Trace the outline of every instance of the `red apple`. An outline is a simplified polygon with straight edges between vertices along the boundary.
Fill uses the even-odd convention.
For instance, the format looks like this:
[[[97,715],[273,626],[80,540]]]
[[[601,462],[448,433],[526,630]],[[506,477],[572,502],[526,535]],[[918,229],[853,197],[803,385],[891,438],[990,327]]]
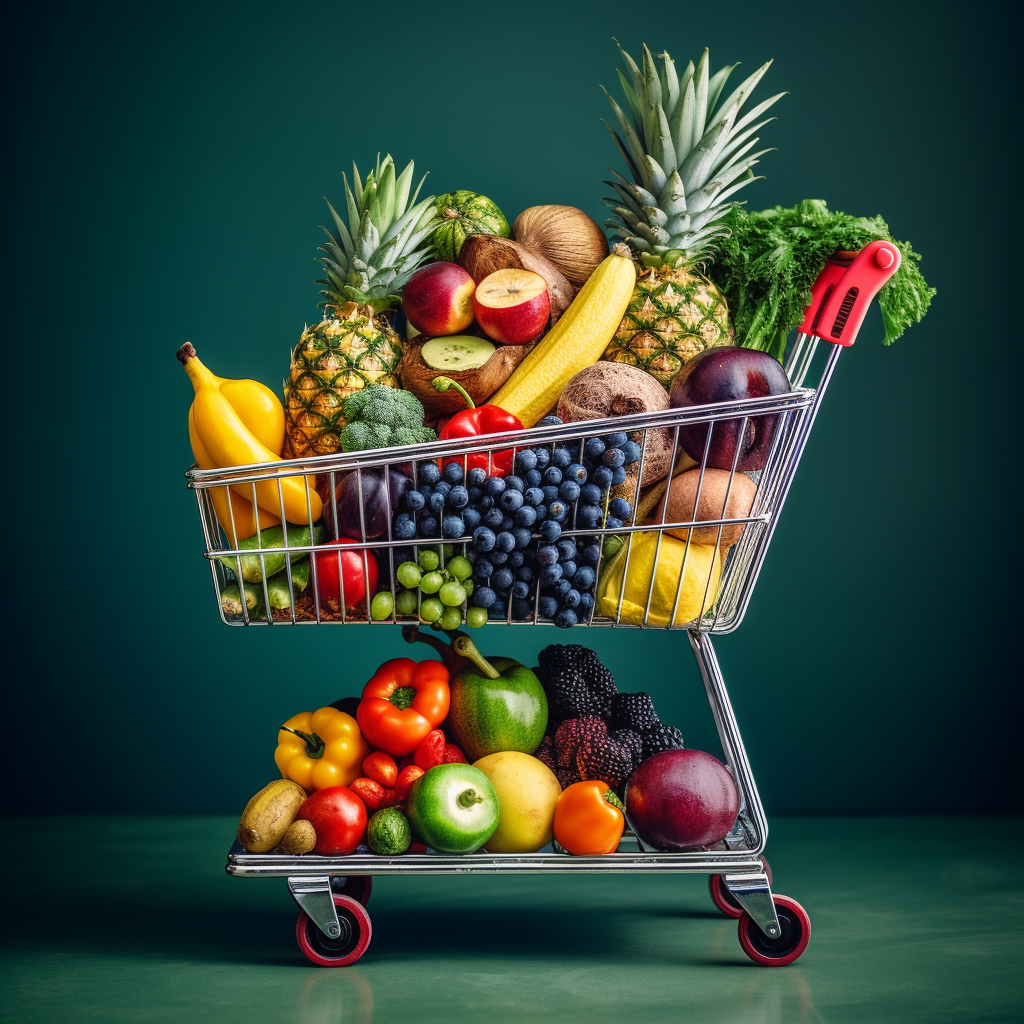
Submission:
[[[403,289],[403,308],[408,321],[419,333],[430,337],[451,335],[463,332],[472,324],[474,316],[473,296],[476,285],[473,279],[465,269],[453,263],[435,261],[414,273]]]
[[[534,272],[520,269],[501,269],[485,277],[476,288],[473,301],[477,322],[490,339],[503,344],[523,344],[534,339],[545,329],[550,313],[550,299],[547,284],[542,276]]]
[[[299,809],[297,818],[310,821],[316,835],[315,853],[328,856],[341,855],[352,853],[366,835],[367,817],[365,805],[353,791],[345,786],[334,786],[320,790],[305,800]]]

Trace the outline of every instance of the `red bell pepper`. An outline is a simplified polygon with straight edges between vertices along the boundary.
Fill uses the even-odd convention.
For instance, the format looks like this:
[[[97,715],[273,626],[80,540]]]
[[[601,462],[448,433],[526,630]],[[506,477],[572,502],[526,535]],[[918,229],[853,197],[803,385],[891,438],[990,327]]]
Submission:
[[[397,757],[412,753],[431,730],[437,728],[448,714],[450,698],[448,669],[440,662],[431,660],[418,663],[408,658],[396,658],[383,663],[365,686],[357,712],[357,720],[364,739],[373,747]]]
[[[467,404],[467,408],[455,414],[442,429],[438,435],[440,440],[456,438],[476,438],[483,435],[522,430],[524,425],[517,417],[495,405],[487,404],[478,407],[464,388],[450,378],[442,376],[432,379],[433,388],[442,393],[454,387],[463,397]],[[457,463],[463,466],[465,472],[473,468],[481,468],[491,476],[507,476],[513,471],[514,448],[496,451],[475,453],[467,456],[443,458],[442,464]]]

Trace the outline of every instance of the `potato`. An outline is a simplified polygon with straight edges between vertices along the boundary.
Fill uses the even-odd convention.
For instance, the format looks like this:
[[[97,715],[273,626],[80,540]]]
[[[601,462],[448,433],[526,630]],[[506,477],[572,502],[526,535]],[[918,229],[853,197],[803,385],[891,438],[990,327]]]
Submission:
[[[313,826],[309,821],[301,819],[293,822],[288,828],[280,843],[281,852],[290,855],[299,855],[311,852],[316,846],[316,834]]]
[[[265,853],[271,851],[281,842],[306,798],[305,790],[294,781],[279,779],[271,783],[251,798],[242,814],[237,831],[237,841],[248,851],[254,853]]]
[[[733,476],[730,489],[730,471],[706,467],[702,484],[699,466],[680,474],[672,480],[668,490],[668,506],[664,521],[673,522],[746,517],[750,515],[757,489],[755,483],[745,474],[738,472]],[[740,539],[745,524],[732,524],[723,527],[720,543],[718,537],[719,525],[694,529],[693,543],[714,545],[718,543],[722,550],[727,550]],[[658,503],[649,520],[655,523],[661,521],[662,502]],[[666,531],[684,541],[689,531],[684,529]],[[699,483],[700,496],[695,513],[694,505]]]

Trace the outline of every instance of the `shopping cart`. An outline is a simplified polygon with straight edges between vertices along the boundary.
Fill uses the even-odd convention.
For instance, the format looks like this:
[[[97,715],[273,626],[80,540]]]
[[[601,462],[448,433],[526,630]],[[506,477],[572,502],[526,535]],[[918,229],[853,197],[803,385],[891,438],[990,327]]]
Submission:
[[[358,960],[369,943],[372,924],[365,908],[374,875],[579,872],[709,873],[712,898],[722,912],[738,919],[740,945],[751,960],[769,967],[793,963],[805,950],[812,924],[798,902],[772,892],[770,868],[763,855],[768,833],[766,818],[711,638],[735,630],[742,620],[810,432],[842,348],[853,344],[870,302],[900,265],[900,251],[891,243],[876,240],[857,253],[836,253],[820,276],[784,365],[792,389],[779,395],[529,429],[512,435],[490,435],[468,444],[464,439],[226,469],[190,469],[186,475],[197,499],[213,584],[222,620],[230,625],[419,624],[417,610],[371,622],[365,601],[355,613],[346,604],[342,577],[340,601],[321,600],[316,555],[339,550],[318,545],[313,523],[284,525],[281,546],[254,549],[232,545],[217,516],[216,491],[242,493],[256,503],[256,484],[315,473],[326,494],[323,517],[335,536],[351,533],[346,550],[359,553],[367,572],[369,559],[376,559],[383,579],[394,581],[396,566],[427,544],[453,544],[452,553],[465,551],[471,537],[397,539],[390,486],[377,488],[377,508],[359,507],[355,532],[351,514],[339,517],[337,484],[354,473],[357,494],[364,495],[364,475],[408,471],[412,464],[565,443],[581,451],[589,438],[624,431],[641,446],[640,461],[629,482],[633,519],[620,525],[579,525],[572,512],[561,535],[608,548],[606,537],[622,538],[621,549],[603,566],[599,557],[595,578],[612,575],[611,597],[591,600],[579,623],[592,626],[685,629],[707,693],[727,765],[736,782],[741,804],[733,830],[714,848],[672,853],[649,849],[629,827],[615,854],[573,857],[554,846],[535,853],[447,855],[431,852],[390,857],[361,852],[339,857],[248,853],[236,843],[228,854],[227,873],[245,877],[283,876],[301,912],[296,931],[299,945],[312,963],[338,967]],[[656,447],[663,452],[670,437],[669,479],[687,469],[699,477],[688,516],[672,518],[664,484],[643,488],[644,458]],[[743,440],[756,431],[769,438],[767,455],[747,477],[756,486],[749,507],[729,507],[729,496],[742,467]],[[311,577],[301,599],[275,608],[267,582],[267,560],[283,560],[289,591],[304,559]],[[501,622],[548,626],[536,587],[531,600],[508,601]],[[721,509],[709,511],[700,504],[700,493],[710,469],[730,474]],[[710,532],[717,552],[727,531],[734,540],[723,559],[698,558]],[[803,386],[824,340],[833,344],[823,358],[817,388]],[[713,442],[732,437],[731,465],[710,453],[731,448]],[[675,594],[662,577],[664,564],[675,574]],[[703,451],[694,451],[693,436],[703,437]],[[244,588],[247,575],[257,582]]]

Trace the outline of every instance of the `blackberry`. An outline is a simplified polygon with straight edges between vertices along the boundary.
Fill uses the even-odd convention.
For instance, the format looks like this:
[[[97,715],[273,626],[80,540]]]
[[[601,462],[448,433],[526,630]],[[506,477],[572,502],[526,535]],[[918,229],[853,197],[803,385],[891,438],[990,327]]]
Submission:
[[[552,736],[546,734],[532,756],[539,760],[549,768],[552,772],[556,771],[557,765],[554,754],[554,744]]]
[[[611,710],[613,698],[617,692],[614,676],[600,661],[595,652],[577,644],[561,645],[548,645],[540,652],[539,659],[542,681],[556,713],[569,718],[576,718],[594,715],[607,718]]]
[[[659,752],[672,749],[682,749],[684,745],[682,733],[679,729],[673,726],[663,726],[643,736],[644,743],[643,758],[648,758]]]
[[[554,736],[554,753],[557,764],[563,768],[576,768],[576,752],[580,745],[596,736],[605,735],[607,731],[605,723],[598,716],[567,719],[560,724]]]
[[[643,758],[643,739],[639,732],[626,728],[620,728],[609,733],[610,738],[626,747],[633,760],[632,767],[636,768]]]
[[[629,729],[642,734],[655,731],[661,724],[659,717],[655,711],[652,699],[647,693],[620,693],[613,697],[610,721],[613,727]]]
[[[634,766],[632,752],[626,745],[617,741],[606,735],[597,735],[586,739],[577,749],[576,766],[581,778],[587,780],[599,779],[614,789],[620,789],[632,772]]]

